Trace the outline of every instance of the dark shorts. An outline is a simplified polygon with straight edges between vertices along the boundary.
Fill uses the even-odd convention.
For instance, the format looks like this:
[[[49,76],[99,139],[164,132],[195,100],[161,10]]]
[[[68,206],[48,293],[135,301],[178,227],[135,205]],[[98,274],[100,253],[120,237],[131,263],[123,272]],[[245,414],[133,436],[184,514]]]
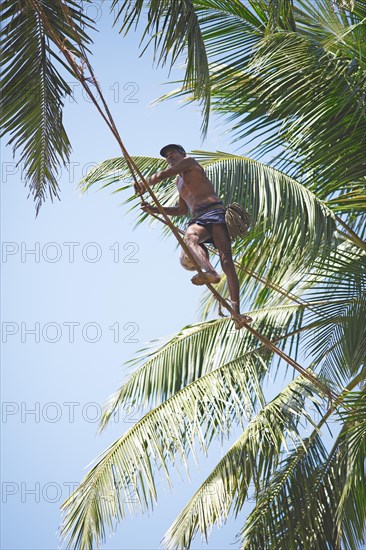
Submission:
[[[194,213],[192,218],[188,221],[187,227],[193,224],[197,224],[205,227],[211,234],[211,228],[212,224],[225,224],[225,208],[222,202],[220,200],[218,203],[214,203],[211,205],[198,208]],[[203,242],[215,244],[211,236]]]

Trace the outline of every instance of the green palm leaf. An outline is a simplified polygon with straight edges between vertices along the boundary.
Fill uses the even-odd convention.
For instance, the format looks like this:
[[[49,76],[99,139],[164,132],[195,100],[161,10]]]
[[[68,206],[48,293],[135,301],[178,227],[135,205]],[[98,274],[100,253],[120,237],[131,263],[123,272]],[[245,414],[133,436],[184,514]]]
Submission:
[[[329,455],[327,460],[318,473],[315,487],[318,501],[323,503],[328,495],[332,494],[331,502],[332,506],[327,517],[320,505],[317,519],[324,542],[326,542],[330,531],[332,536],[336,535],[336,543],[357,550],[365,540],[366,506],[366,480],[364,462],[366,454],[366,426],[365,391],[361,392],[353,391],[346,396],[344,403],[345,412],[340,415],[344,423],[340,433]]]
[[[249,516],[240,535],[242,542],[242,548],[251,549],[258,548],[269,549],[273,543],[280,547],[295,548],[299,545],[310,549],[316,535],[313,530],[305,532],[309,521],[306,511],[307,500],[301,492],[305,484],[300,481],[306,479],[311,487],[314,482],[316,468],[326,459],[326,452],[320,436],[316,435],[312,439],[305,440],[283,463],[281,468],[273,477],[269,485],[263,488],[258,498],[254,509]],[[300,501],[297,508],[302,510],[303,518],[303,523],[298,523],[299,515],[294,521],[293,507],[295,501]],[[330,545],[334,542],[334,537],[328,540]],[[285,542],[289,546],[282,546]]]
[[[20,156],[23,172],[35,201],[37,214],[42,203],[48,195],[51,200],[59,196],[58,176],[60,167],[68,162],[70,151],[70,144],[62,120],[63,97],[71,94],[71,89],[56,67],[61,65],[72,74],[71,70],[60,58],[49,32],[30,1],[5,0],[2,4],[2,19],[4,23],[1,44],[3,55],[3,85],[1,121],[3,128],[3,135],[8,133],[11,137],[8,143],[13,145],[13,151],[21,150]],[[91,21],[77,4],[71,0],[64,1],[44,0],[40,4],[53,30],[60,38],[64,44],[76,57],[81,55],[80,49],[75,46],[74,28],[82,44],[86,45],[90,41],[84,28],[91,28]],[[65,16],[64,9],[69,14],[73,27]]]
[[[364,467],[365,447],[365,419],[358,417],[355,428],[360,426],[362,435],[356,446],[349,440],[350,426],[346,421],[329,455],[322,442],[318,429],[330,415],[329,411],[320,422],[319,426],[303,444],[294,450],[268,485],[261,491],[254,510],[250,515],[242,532],[243,548],[271,548],[274,543],[282,548],[294,548],[299,545],[305,549],[318,548],[326,548],[330,545],[334,548],[344,547],[356,549],[362,545],[366,515],[366,488]],[[364,401],[364,395],[350,392],[344,401],[359,405]],[[358,378],[348,386],[354,386]]]
[[[343,430],[344,436],[348,441],[348,451],[354,459],[356,458],[362,450],[362,446],[366,444],[366,397],[365,386],[361,392],[354,391],[347,395],[344,401],[344,413],[340,415],[345,424]],[[366,379],[364,374],[359,377],[362,380]],[[366,455],[365,450],[363,455]]]
[[[366,283],[366,257],[364,252],[348,244],[338,247],[336,252],[332,253],[326,262],[318,266],[309,276],[310,289],[305,296],[310,303],[315,300],[320,302],[316,314],[310,310],[305,316],[304,321],[308,323],[314,323],[314,328],[307,333],[303,341],[303,348],[305,353],[310,353],[316,362],[323,362],[321,374],[339,384],[343,384],[365,367],[366,345],[366,334],[363,320],[366,314],[366,303],[365,299]]]
[[[298,31],[314,41],[321,43],[325,50],[332,53],[336,56],[357,60],[358,64],[364,69],[366,68],[365,49],[365,44],[363,38],[364,31],[363,26],[364,20],[366,16],[366,6],[363,0],[358,0],[350,2],[347,7],[346,2],[342,1],[338,3],[339,10],[328,0],[317,0],[313,2],[297,0],[293,10],[298,23]]]
[[[299,350],[305,356],[311,356],[314,362],[314,368],[320,367],[320,375],[333,382],[338,392],[349,379],[365,368],[366,344],[365,322],[366,310],[365,292],[366,288],[366,258],[365,253],[349,243],[340,243],[325,261],[315,261],[309,273],[307,265],[294,279],[292,290],[301,298],[303,306],[299,308],[298,315],[293,317],[291,327],[293,331],[300,330],[299,339],[295,340]],[[285,299],[281,294],[267,291],[263,296],[268,307],[276,308],[279,304],[291,303],[290,298]],[[248,297],[248,276],[239,271],[238,274],[244,296]],[[212,305],[211,295],[206,292],[202,302],[206,313]],[[224,281],[219,291],[224,292]],[[256,287],[256,282],[252,280],[252,286]]]
[[[278,27],[294,31],[296,31],[296,23],[294,17],[294,9],[293,0],[274,0],[268,4],[268,32],[274,32]]]
[[[101,425],[103,430],[119,407],[137,404],[143,407],[154,407],[167,399],[183,388],[219,366],[253,352],[258,348],[258,344],[249,332],[237,331],[233,329],[232,321],[224,319],[194,325],[186,327],[164,345],[152,352],[145,353],[136,359],[131,360],[128,364],[133,371],[130,377],[110,399],[102,416]],[[285,345],[281,340],[289,339],[288,333],[301,310],[298,306],[286,306],[270,309],[265,309],[256,312],[254,324],[257,330],[271,340],[280,339],[279,347]],[[266,352],[262,349],[261,353],[265,356]]]
[[[154,475],[158,469],[170,484],[169,463],[178,468],[178,457],[186,470],[188,468],[187,457],[191,452],[196,459],[197,444],[205,453],[215,434],[228,434],[234,422],[243,423],[254,414],[256,403],[263,405],[264,401],[258,377],[267,368],[259,353],[231,362],[205,375],[180,391],[158,407],[143,417],[139,422],[107,449],[76,490],[62,506],[67,512],[62,529],[62,534],[69,537],[69,547],[85,549],[99,544],[104,537],[105,525],[111,527],[113,520],[125,517],[126,511],[126,496],[132,512],[139,509],[146,510],[152,508],[157,495]],[[131,488],[134,494],[133,502],[129,499]]]
[[[143,35],[142,42],[146,37],[150,37],[147,43],[154,42],[154,57],[158,64],[165,65],[170,57],[171,66],[178,60],[183,53],[187,52],[184,81],[183,85],[192,88],[195,99],[204,101],[204,117],[203,132],[206,133],[210,107],[210,82],[206,52],[193,3],[191,0],[167,0],[159,1],[153,0],[133,2],[129,0],[122,1],[114,0],[110,9],[119,8],[114,21],[120,24],[120,32],[126,33],[132,28],[137,26],[141,18],[142,14],[146,14],[146,25]]]
[[[282,450],[287,447],[290,439],[294,445],[301,441],[297,428],[298,419],[303,417],[312,422],[305,408],[305,397],[311,397],[312,392],[309,383],[298,377],[260,411],[217,465],[176,519],[165,536],[163,544],[167,548],[190,548],[192,540],[198,531],[207,539],[213,524],[216,523],[220,526],[225,522],[232,509],[236,516],[241,512],[253,482],[257,488],[275,469]]]
[[[287,150],[282,157],[284,164],[295,152],[298,159],[294,177],[302,178],[305,173],[315,174],[307,185],[317,192],[319,198],[325,199],[335,192],[346,191],[356,182],[361,182],[365,172],[365,167],[363,151],[365,144],[365,107],[362,89],[366,80],[366,73],[360,71],[355,74],[349,72],[349,60],[338,59],[307,39],[294,34],[285,33],[272,36],[264,41],[252,62],[252,70],[256,77],[253,89],[253,94],[259,102],[264,102],[272,117],[283,120],[279,136],[267,141],[266,147],[286,142]],[[352,163],[344,151],[352,151]]]
[[[134,181],[131,174],[127,163],[124,157],[115,157],[117,158],[108,159],[93,167],[79,183],[79,187],[83,193],[84,192],[88,191],[93,184],[102,182],[103,184],[102,188],[107,187],[117,182],[124,181],[129,184],[125,188],[132,187]],[[146,178],[154,173],[163,169],[166,167],[166,160],[162,158],[135,156],[133,158],[143,176]]]

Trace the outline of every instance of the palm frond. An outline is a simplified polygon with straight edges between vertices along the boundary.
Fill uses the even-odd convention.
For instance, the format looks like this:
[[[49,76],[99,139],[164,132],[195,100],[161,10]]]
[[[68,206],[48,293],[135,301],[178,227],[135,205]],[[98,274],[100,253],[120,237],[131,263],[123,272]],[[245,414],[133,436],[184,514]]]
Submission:
[[[349,191],[354,183],[362,184],[365,171],[365,164],[363,152],[365,144],[365,105],[362,90],[366,81],[366,73],[359,71],[355,74],[349,72],[349,60],[335,57],[307,39],[296,34],[280,33],[268,38],[263,42],[252,62],[252,70],[255,77],[253,94],[259,102],[264,102],[271,118],[283,120],[279,135],[267,139],[266,149],[280,143],[285,143],[289,151],[283,154],[281,162],[284,167],[291,155],[296,154],[298,164],[293,177],[303,178],[305,174],[315,174],[308,181],[307,186],[316,191],[318,197],[324,199],[339,191]],[[352,150],[352,163],[344,152]],[[252,131],[256,124],[254,120]]]
[[[102,188],[107,187],[117,182],[123,181],[130,184],[132,188],[133,183],[133,179],[126,161],[124,157],[115,157],[117,158],[108,159],[93,167],[79,183],[79,188],[83,193],[89,190],[91,186],[97,183],[103,183]],[[161,158],[150,157],[134,156],[133,159],[145,179],[156,172],[165,168],[167,164],[165,159]],[[126,185],[126,189],[130,186]]]
[[[212,63],[224,64],[229,60],[237,66],[243,67],[248,63],[257,43],[265,36],[268,20],[267,16],[268,6],[260,2],[252,2],[245,4],[239,1],[221,0],[193,0],[202,34],[207,54],[210,61],[210,69]]]
[[[124,157],[115,157],[117,158],[107,159],[91,169],[79,183],[79,188],[83,193],[89,190],[91,186],[97,183],[101,183],[101,189],[106,188],[116,183],[124,182],[123,186],[113,190],[113,193],[118,193],[126,191],[134,191],[133,187],[134,181],[127,163]],[[165,159],[152,157],[134,156],[133,159],[142,175],[145,179],[156,172],[166,168],[166,163]],[[154,187],[154,192],[160,202],[163,201],[165,206],[174,206],[178,201],[178,196],[176,187],[173,182],[174,178],[170,178]],[[125,203],[133,203],[131,209],[132,210],[136,209],[139,204],[135,199],[138,199],[134,194],[126,199]],[[148,215],[139,210],[136,225],[136,226],[148,219]],[[168,231],[163,229],[166,233]]]
[[[115,24],[120,24],[120,32],[126,34],[134,25],[136,29],[144,13],[146,25],[143,34],[142,42],[148,36],[147,45],[152,41],[154,48],[154,59],[163,66],[170,60],[170,67],[186,52],[187,54],[185,70],[184,85],[192,88],[195,99],[203,102],[203,134],[207,133],[207,128],[210,110],[210,82],[207,57],[205,47],[192,0],[165,0],[161,1],[149,0],[136,2],[130,0],[126,0],[121,3],[119,0],[113,0],[111,10],[118,9],[115,18]]]
[[[353,4],[353,8],[347,7],[345,0],[339,0],[337,9],[336,3],[332,3],[327,0],[317,0],[310,2],[306,0],[296,0],[294,8],[295,17],[298,23],[298,31],[315,42],[319,42],[327,52],[331,52],[335,56],[341,57],[354,60],[352,69],[355,69],[355,62],[364,69],[366,68],[365,49],[365,44],[363,38],[364,31],[363,26],[366,15],[365,4],[363,0],[354,2],[351,0]]]
[[[305,317],[306,322],[314,322],[314,329],[309,330],[303,341],[304,351],[311,354],[314,360],[319,362],[323,361],[321,373],[335,382],[342,384],[354,376],[365,366],[366,346],[366,334],[363,320],[366,314],[366,303],[365,299],[366,285],[366,256],[364,252],[347,243],[333,252],[325,263],[317,266],[313,273],[309,275],[310,290],[306,293],[306,298],[311,304],[311,300],[324,301],[324,306],[320,305],[316,315],[310,310]],[[336,294],[337,300],[334,300]]]
[[[363,186],[353,185],[352,187],[352,191],[342,193],[326,202],[327,206],[333,211],[340,214],[344,212],[348,212],[352,209],[352,212],[358,212],[362,213],[364,210],[364,206],[366,199]]]
[[[365,294],[366,290],[366,257],[364,252],[354,245],[346,241],[341,241],[325,260],[315,261],[312,266],[305,266],[288,281],[292,285],[285,288],[293,291],[303,305],[303,314],[293,319],[292,330],[301,329],[302,336],[298,343],[300,351],[311,358],[320,369],[320,375],[329,380],[340,390],[345,383],[361,369],[365,369],[366,343],[365,325],[363,320],[366,316]],[[290,297],[285,299],[282,295],[267,290],[259,294],[269,307],[291,302]],[[238,270],[238,274],[244,297],[249,299],[257,284],[254,279],[250,285],[246,282],[247,275]],[[213,304],[210,294],[206,292],[202,299],[203,313],[208,313]],[[221,281],[219,289],[221,293],[225,293],[225,281]]]
[[[366,441],[366,396],[365,385],[362,391],[355,391],[348,394],[343,402],[344,412],[339,414],[344,425],[343,429],[344,437],[347,437],[349,447],[348,451],[354,458],[358,455]]]
[[[36,213],[47,196],[52,200],[59,196],[58,176],[60,167],[68,162],[71,147],[62,120],[62,109],[65,95],[71,95],[71,89],[59,71],[57,65],[61,66],[70,72],[72,71],[60,58],[48,31],[31,2],[24,0],[19,1],[5,0],[2,4],[2,19],[4,23],[1,44],[3,55],[3,86],[1,122],[4,134],[11,134],[9,144],[13,145],[14,154],[19,148],[23,173],[36,204]],[[74,29],[85,48],[90,40],[84,29],[92,28],[91,21],[74,0],[59,1],[49,0],[42,2],[42,7],[52,28],[75,57],[80,56],[80,50],[75,44]],[[73,28],[64,13],[65,8],[72,21]]]
[[[253,486],[258,488],[275,470],[282,451],[288,447],[289,441],[296,445],[302,440],[297,429],[297,422],[302,416],[312,422],[305,409],[305,397],[312,398],[312,390],[308,382],[299,377],[283,390],[259,412],[213,470],[173,523],[164,537],[163,544],[164,548],[189,548],[195,535],[199,531],[206,542],[213,524],[222,525],[229,516],[231,509],[236,516],[241,512],[249,491]]]
[[[244,548],[270,548],[275,544],[282,548],[291,548],[299,545],[305,549],[330,547],[335,548],[346,547],[353,550],[359,548],[364,539],[366,500],[366,489],[364,465],[366,446],[364,418],[357,417],[356,423],[361,427],[361,435],[354,448],[354,442],[349,439],[351,423],[346,422],[337,438],[333,448],[328,454],[322,442],[318,428],[286,459],[278,472],[262,490],[256,503],[256,507],[250,515],[241,533]],[[357,393],[350,392],[345,400],[360,406],[365,397]]]
[[[249,420],[255,412],[256,402],[263,406],[264,400],[259,379],[266,366],[258,353],[231,362],[207,374],[181,390],[161,405],[147,414],[134,426],[106,450],[75,491],[62,506],[67,511],[62,528],[62,537],[68,537],[68,547],[84,549],[99,545],[105,534],[105,526],[111,527],[114,521],[125,517],[127,506],[132,511],[152,509],[157,497],[155,476],[158,472],[170,484],[169,464],[173,464],[176,470],[181,462],[185,470],[188,470],[187,456],[192,453],[197,461],[196,450],[197,444],[204,453],[215,435],[227,436],[234,422],[244,423]],[[132,489],[134,496],[133,503],[128,497]]]
[[[273,0],[270,2],[268,2],[268,21],[267,28],[269,32],[273,33],[279,28],[280,28],[292,31],[296,31],[296,23],[294,17],[294,4],[293,0]]]
[[[186,327],[164,345],[154,351],[149,351],[127,363],[133,371],[130,377],[110,399],[105,408],[101,421],[102,430],[116,413],[119,407],[137,404],[141,407],[153,407],[163,402],[184,387],[221,365],[227,362],[253,352],[258,348],[258,344],[249,332],[237,331],[233,329],[232,321],[228,319],[220,319]],[[299,306],[285,306],[271,309],[267,308],[256,312],[253,326],[270,340],[283,339],[279,346],[285,345],[284,341],[289,339],[287,334],[301,310]]]
[[[332,492],[334,496],[334,505],[331,513],[334,520],[333,530],[337,537],[337,544],[356,550],[365,542],[366,508],[366,477],[365,470],[366,442],[366,392],[351,391],[346,397],[343,403],[344,411],[339,414],[343,424],[341,431],[330,453],[327,462],[318,474],[316,489],[319,496],[319,500],[323,501],[325,496]],[[320,511],[320,521],[324,522],[324,512]],[[326,531],[323,537],[326,538]]]
[[[281,468],[273,477],[268,485],[263,488],[257,499],[255,508],[250,514],[243,529],[240,534],[243,549],[251,549],[258,548],[269,549],[274,543],[281,547],[284,542],[289,544],[288,548],[295,548],[299,545],[309,549],[315,535],[313,525],[311,531],[303,532],[306,530],[301,526],[308,527],[306,509],[307,500],[302,490],[304,486],[303,480],[306,479],[309,485],[312,486],[316,469],[326,458],[326,452],[320,436],[316,435],[304,441],[283,463]],[[303,523],[298,523],[298,515],[295,521],[293,507],[296,503],[298,510],[302,509]],[[331,545],[334,541],[334,537],[327,542]]]
[[[350,61],[337,58],[306,38],[295,33],[277,33],[265,39],[244,71],[230,65],[212,67],[212,95],[213,109],[224,115],[232,126],[236,139],[252,141],[255,135],[262,143],[256,148],[257,154],[269,154],[276,150],[275,164],[316,192],[320,199],[332,199],[334,194],[340,194],[364,187],[365,165],[363,151],[365,144],[365,106],[362,94],[366,78],[366,74],[361,71],[348,74]],[[352,161],[345,153],[352,149]]]

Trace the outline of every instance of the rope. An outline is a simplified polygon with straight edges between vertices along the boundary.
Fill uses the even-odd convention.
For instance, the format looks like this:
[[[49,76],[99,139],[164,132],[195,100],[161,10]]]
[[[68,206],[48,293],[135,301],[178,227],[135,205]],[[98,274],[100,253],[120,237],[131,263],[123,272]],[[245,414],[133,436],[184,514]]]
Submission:
[[[347,232],[347,234],[342,233],[349,239],[353,241],[356,245],[364,250],[366,250],[366,242],[361,239],[340,217],[336,215],[335,217],[337,221]]]
[[[66,5],[60,0],[62,10],[74,33],[74,37],[83,56],[83,60],[90,74],[89,78],[84,77],[84,69],[77,64],[71,52],[65,47],[64,43],[55,32],[43,10],[38,0],[29,0],[34,9],[42,21],[49,34],[60,49],[93,103],[110,129],[119,145],[135,184],[142,183],[143,187],[150,196],[163,217],[165,223],[169,227],[179,243],[213,295],[223,307],[231,313],[232,318],[241,323],[241,319],[231,306],[204,277],[204,273],[181,236],[178,230],[171,221],[134,161],[128,152],[123,143],[103,95],[102,91],[89,62],[88,57],[70,16]],[[262,343],[315,385],[322,392],[326,395],[331,404],[334,398],[332,390],[314,376],[308,372],[298,363],[278,348],[270,341],[259,333],[249,325],[245,323],[245,328]],[[94,84],[102,101],[105,111],[102,110],[88,84],[88,80]]]

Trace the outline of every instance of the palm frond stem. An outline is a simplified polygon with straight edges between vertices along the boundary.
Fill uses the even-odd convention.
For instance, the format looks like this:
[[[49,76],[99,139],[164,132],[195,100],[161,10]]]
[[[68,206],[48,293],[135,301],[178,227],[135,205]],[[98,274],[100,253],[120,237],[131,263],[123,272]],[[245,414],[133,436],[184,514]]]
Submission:
[[[361,239],[340,217],[336,215],[336,219],[339,224],[345,229],[347,233],[342,232],[338,231],[349,240],[353,241],[356,245],[366,251],[366,242]]]
[[[310,438],[313,438],[317,435],[314,432],[318,432],[321,428],[327,421],[328,419],[337,407],[342,404],[347,395],[355,388],[365,380],[364,373],[360,372],[353,379],[335,399],[333,403],[331,403],[329,408],[326,412],[323,417],[320,421],[317,426]]]

